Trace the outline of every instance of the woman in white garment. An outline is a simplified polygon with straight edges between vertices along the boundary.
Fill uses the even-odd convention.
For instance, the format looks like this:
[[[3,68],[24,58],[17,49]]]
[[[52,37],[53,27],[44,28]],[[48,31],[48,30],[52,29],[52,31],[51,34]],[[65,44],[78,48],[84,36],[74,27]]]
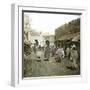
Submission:
[[[50,43],[47,39],[46,41],[46,45],[44,49],[44,57],[45,59],[43,60],[48,61],[49,61],[50,55]]]
[[[78,67],[77,63],[78,57],[78,53],[75,45],[73,44],[71,47],[70,55],[70,59],[71,61],[72,59],[74,68],[77,68]]]
[[[61,43],[60,45],[59,43],[58,48],[56,52],[56,55],[55,56],[56,62],[61,62],[62,60],[65,56],[64,50],[61,46]]]

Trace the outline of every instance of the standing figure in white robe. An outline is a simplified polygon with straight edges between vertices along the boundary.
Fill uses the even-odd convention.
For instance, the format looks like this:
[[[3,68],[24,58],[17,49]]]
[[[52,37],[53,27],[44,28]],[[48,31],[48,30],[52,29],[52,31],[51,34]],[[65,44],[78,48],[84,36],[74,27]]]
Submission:
[[[49,61],[50,55],[50,45],[49,47],[50,43],[47,39],[46,44],[46,45],[44,49],[44,55],[45,61]]]
[[[73,62],[73,63],[74,68],[77,68],[78,67],[77,63],[78,57],[78,53],[76,49],[76,46],[74,45],[72,45],[71,49],[70,60],[74,61]]]

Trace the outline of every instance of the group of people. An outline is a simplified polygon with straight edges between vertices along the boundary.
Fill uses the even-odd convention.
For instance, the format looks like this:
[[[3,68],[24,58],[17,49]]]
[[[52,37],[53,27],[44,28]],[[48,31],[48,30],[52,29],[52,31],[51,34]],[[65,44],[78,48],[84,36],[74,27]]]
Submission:
[[[60,62],[65,58],[67,58],[65,59],[69,61],[72,62],[72,64],[73,68],[77,69],[79,67],[79,63],[80,59],[79,61],[80,57],[79,52],[78,53],[77,46],[73,43],[69,45],[67,45],[67,47],[65,49],[61,46],[58,47],[55,53],[56,59],[59,63]]]
[[[54,57],[56,62],[62,62],[64,58],[68,58],[66,59],[69,60],[73,63],[73,67],[76,68],[78,67],[77,60],[78,62],[79,54],[77,48],[75,44],[72,44],[68,46],[65,48],[63,48],[61,43],[58,43],[57,46],[54,42],[54,45],[51,46],[49,41],[47,39],[45,42],[45,46],[44,47],[40,47],[38,44],[38,42],[37,40],[33,47],[33,50],[36,55],[37,48],[36,50],[37,46],[39,49],[39,50],[43,50],[44,54],[44,59],[45,61],[49,61],[50,57]]]

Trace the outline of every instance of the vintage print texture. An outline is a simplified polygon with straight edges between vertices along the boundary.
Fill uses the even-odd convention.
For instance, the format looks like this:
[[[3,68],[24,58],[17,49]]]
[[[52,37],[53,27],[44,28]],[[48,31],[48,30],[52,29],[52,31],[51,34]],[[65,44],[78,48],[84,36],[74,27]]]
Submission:
[[[24,55],[23,66],[23,76],[26,77],[32,77],[49,76],[55,76],[72,75],[80,75],[80,15],[68,14],[61,14],[47,13],[43,13],[37,12],[39,13],[32,12],[34,13],[28,12],[24,12],[23,15],[23,30],[24,44],[23,46],[24,50],[23,57]]]

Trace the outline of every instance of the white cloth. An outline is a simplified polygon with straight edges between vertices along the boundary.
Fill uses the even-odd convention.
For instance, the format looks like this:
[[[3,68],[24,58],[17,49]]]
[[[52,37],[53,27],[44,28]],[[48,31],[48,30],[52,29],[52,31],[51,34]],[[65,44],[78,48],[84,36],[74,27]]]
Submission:
[[[58,48],[56,52],[56,56],[57,54],[59,58],[60,57],[62,60],[65,56],[63,48]]]
[[[37,51],[36,54],[38,57],[42,57],[43,53],[42,55],[42,51]]]
[[[70,53],[70,49],[68,48],[66,48],[66,56],[68,57]]]
[[[77,66],[78,54],[77,50],[71,50],[71,54],[70,58],[73,62],[74,67],[77,68],[79,66]]]

